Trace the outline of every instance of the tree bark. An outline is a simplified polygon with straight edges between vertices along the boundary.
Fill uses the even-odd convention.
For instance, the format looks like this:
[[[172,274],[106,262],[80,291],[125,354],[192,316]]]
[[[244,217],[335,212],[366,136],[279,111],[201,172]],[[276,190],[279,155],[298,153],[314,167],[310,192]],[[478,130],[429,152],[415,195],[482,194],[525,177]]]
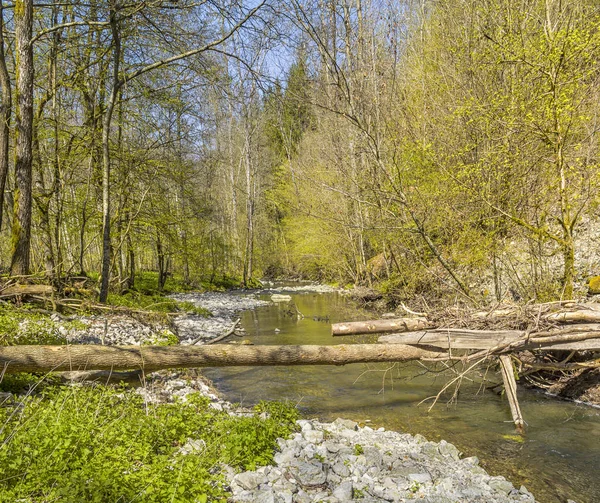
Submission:
[[[99,298],[100,303],[105,303],[108,297],[111,257],[111,236],[110,232],[111,216],[110,193],[110,173],[111,169],[110,146],[110,131],[114,109],[121,85],[119,74],[119,67],[121,59],[121,44],[116,7],[112,2],[110,12],[110,21],[113,49],[113,66],[112,87],[103,122],[102,138],[103,166],[102,187],[103,191],[102,200],[103,225],[102,254],[101,286]]]
[[[3,28],[4,30],[3,9],[3,3],[0,3],[0,85],[2,88],[2,93],[0,107],[0,231],[2,227],[4,202],[4,193],[9,165],[9,151],[10,121],[12,109],[11,82],[6,63],[4,45]]]
[[[456,329],[443,328],[424,331],[384,335],[378,338],[379,343],[427,346],[446,349],[473,349],[486,350],[493,354],[505,351],[518,351],[526,349],[535,349],[547,351],[560,350],[571,350],[576,351],[589,350],[596,351],[600,350],[600,326],[596,324],[573,326],[566,329],[559,329],[546,332],[530,333],[516,330],[496,331]]]
[[[365,321],[332,324],[332,335],[336,336],[347,335],[376,333],[418,331],[431,327],[430,323],[425,318],[400,318],[396,319],[389,319]]]
[[[102,346],[86,345],[52,346],[12,346],[0,347],[0,369],[4,369],[7,373],[88,370],[119,370],[140,369],[151,371],[172,368],[219,367],[230,366],[316,365],[343,365],[353,363],[376,362],[395,362],[415,360],[422,358],[438,358],[445,354],[402,345],[383,345],[359,344],[326,346],[308,345],[239,346],[231,345],[179,346],[162,347],[158,346]]]
[[[29,275],[30,263],[30,249],[32,202],[32,143],[33,121],[33,83],[34,77],[33,54],[31,41],[33,9],[32,0],[16,0],[14,12],[16,45],[17,85],[16,136],[15,149],[15,174],[16,188],[14,198],[14,216],[12,234],[12,245],[11,276]]]

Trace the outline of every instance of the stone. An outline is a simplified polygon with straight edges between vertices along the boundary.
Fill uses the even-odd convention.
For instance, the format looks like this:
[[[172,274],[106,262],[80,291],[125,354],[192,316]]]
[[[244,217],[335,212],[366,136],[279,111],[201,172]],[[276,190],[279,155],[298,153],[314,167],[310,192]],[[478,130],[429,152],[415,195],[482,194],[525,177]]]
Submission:
[[[600,294],[600,276],[595,276],[590,279],[590,280],[588,284],[588,293],[591,295],[596,295]]]
[[[374,466],[379,469],[382,465],[383,458],[380,450],[374,447],[366,447],[364,450],[364,455],[367,466]]]
[[[461,461],[465,464],[469,466],[478,466],[479,464],[479,460],[476,456],[472,456],[470,457],[465,458]]]
[[[339,452],[342,446],[338,443],[337,443],[330,441],[326,441],[324,444],[328,452],[332,453],[336,453]]]
[[[460,451],[452,444],[442,440],[437,448],[442,456],[449,457],[456,461],[460,460]]]
[[[284,489],[285,490],[277,491],[275,498],[276,503],[292,503],[293,499],[293,494],[290,490]]]
[[[313,500],[309,494],[305,491],[301,489],[293,497],[293,502],[296,503],[313,503]]]
[[[432,476],[428,473],[413,473],[408,475],[409,480],[417,483],[422,484],[428,483],[432,481]]]
[[[263,475],[255,472],[242,472],[235,476],[232,483],[236,483],[246,490],[253,490],[257,488],[260,484],[267,482],[267,478]]]
[[[274,460],[277,465],[287,465],[291,463],[295,458],[295,456],[294,451],[287,449],[286,449],[281,452],[276,453],[274,456]]]
[[[292,468],[296,477],[303,486],[314,486],[323,484],[326,480],[326,474],[320,461],[312,460],[310,462],[296,461],[292,466]]]
[[[336,487],[332,494],[341,501],[343,502],[352,500],[353,494],[353,486],[352,482],[348,481],[344,481]]]
[[[252,491],[245,490],[245,491],[238,492],[236,495],[236,501],[239,502],[254,502],[255,500],[255,493]]]
[[[297,423],[301,428],[302,432],[307,431],[313,430],[313,426],[310,420],[298,420]]]
[[[524,485],[521,485],[519,491],[522,494],[530,496],[533,496]]]
[[[356,431],[359,425],[355,422],[350,420],[339,418],[332,423],[340,429],[348,429]]]
[[[496,477],[498,478],[492,478],[488,483],[489,487],[496,491],[504,494],[508,494],[513,488],[513,484],[503,478]]]
[[[303,430],[303,435],[305,440],[310,443],[317,444],[322,442],[324,438],[324,435],[322,431],[316,430]]]
[[[351,472],[349,467],[345,463],[341,462],[336,462],[332,467],[333,472],[342,477],[346,477],[350,475]]]
[[[275,503],[275,495],[272,489],[266,489],[265,490],[261,490],[256,492],[254,502],[257,503]]]

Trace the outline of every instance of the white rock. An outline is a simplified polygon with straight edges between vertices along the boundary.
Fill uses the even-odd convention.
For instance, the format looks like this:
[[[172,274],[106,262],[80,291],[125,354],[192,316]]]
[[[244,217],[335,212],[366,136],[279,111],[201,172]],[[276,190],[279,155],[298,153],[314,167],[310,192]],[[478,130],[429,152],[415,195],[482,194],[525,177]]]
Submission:
[[[344,481],[340,484],[339,484],[333,492],[333,496],[343,502],[350,501],[352,500],[353,492],[353,486],[352,482],[348,481]]]

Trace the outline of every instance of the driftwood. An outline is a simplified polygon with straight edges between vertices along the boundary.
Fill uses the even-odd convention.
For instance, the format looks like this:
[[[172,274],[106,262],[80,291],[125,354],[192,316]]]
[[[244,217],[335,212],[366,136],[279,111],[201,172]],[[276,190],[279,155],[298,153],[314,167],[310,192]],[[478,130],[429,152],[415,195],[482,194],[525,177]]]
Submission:
[[[519,432],[523,434],[525,424],[520,409],[517,397],[517,386],[514,374],[514,370],[510,356],[506,355],[501,355],[499,358],[502,375],[505,389],[505,393],[509,403],[514,424]]]
[[[228,337],[234,333],[237,326],[240,322],[242,318],[238,318],[229,330],[223,334],[219,336],[214,339],[208,341],[206,344],[214,344],[223,340]],[[196,344],[200,339],[196,339],[196,340],[192,342],[192,344]]]
[[[579,310],[573,311],[552,313],[545,316],[545,319],[560,323],[600,323],[600,310]]]
[[[395,344],[412,346],[423,349],[444,351],[436,360],[458,360],[474,363],[469,369],[493,358],[498,359],[511,412],[517,430],[522,432],[525,424],[517,400],[517,387],[510,355],[524,350],[553,351],[571,351],[570,357],[561,362],[544,361],[532,363],[525,361],[520,363],[528,369],[523,375],[539,370],[559,371],[563,372],[600,367],[597,354],[600,350],[600,304],[576,302],[570,300],[533,305],[498,305],[488,311],[472,312],[448,310],[428,318],[435,319],[449,328],[437,328],[426,318],[404,318],[396,320],[380,320],[352,323],[343,323],[332,326],[333,335],[372,333],[387,333],[378,338],[379,343],[391,346]],[[459,327],[467,325],[482,326],[496,326],[501,330],[473,330]],[[587,351],[583,357],[584,361],[568,362],[575,353],[582,357],[582,351]],[[443,387],[443,392],[456,379]],[[453,354],[451,350],[459,350],[459,354]],[[522,331],[522,326],[530,329]]]
[[[431,326],[429,322],[424,318],[399,318],[395,319],[389,319],[365,321],[332,324],[332,335],[337,336],[345,335],[364,334],[395,332],[400,332],[422,330]]]
[[[470,318],[476,320],[489,320],[504,319],[524,315],[530,317],[535,317],[540,316],[544,319],[560,322],[591,321],[600,321],[598,314],[600,314],[600,304],[594,303],[579,303],[572,300],[564,301],[551,302],[543,304],[534,304],[522,306],[498,306],[487,311],[481,311],[468,314]],[[572,317],[573,313],[580,313],[576,315]],[[599,313],[594,316],[595,315],[591,313]]]
[[[239,346],[225,345],[181,346],[106,346],[84,345],[48,346],[12,346],[0,347],[0,370],[7,373],[22,372],[41,372],[87,370],[119,370],[142,369],[147,372],[171,368],[220,367],[227,366],[319,365],[343,365],[352,363],[375,362],[397,362],[440,357],[440,353],[410,346],[398,345],[357,344],[324,346],[310,345]]]
[[[570,330],[562,329],[552,332],[529,333],[515,330],[498,331],[452,329],[435,329],[424,331],[384,335],[379,337],[378,342],[385,344],[405,344],[423,346],[431,346],[444,349],[473,349],[478,350],[493,349],[499,346],[512,346],[512,350],[533,349],[542,349],[547,351],[558,350],[585,350],[600,351],[600,325],[576,325]]]

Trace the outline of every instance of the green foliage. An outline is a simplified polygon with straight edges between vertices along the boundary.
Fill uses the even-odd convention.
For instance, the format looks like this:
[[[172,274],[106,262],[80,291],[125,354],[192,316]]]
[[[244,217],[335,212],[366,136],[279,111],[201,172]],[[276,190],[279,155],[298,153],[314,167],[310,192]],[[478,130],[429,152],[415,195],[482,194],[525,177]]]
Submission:
[[[355,444],[354,447],[354,452],[356,456],[360,456],[358,455],[364,454],[364,450],[361,444]]]
[[[57,385],[58,379],[51,374],[39,375],[41,374],[19,373],[15,373],[13,374],[5,374],[0,381],[0,391],[9,392],[17,394],[24,394],[33,390],[40,391],[48,386]]]
[[[21,309],[8,305],[2,305],[0,308],[0,345],[18,345],[32,344],[61,345],[67,342],[66,335],[69,330],[75,330],[85,328],[85,324],[79,321],[57,322],[51,319],[48,315],[35,313],[25,309]]]
[[[165,329],[160,332],[151,340],[144,343],[143,345],[164,346],[173,346],[179,344],[179,339],[174,333],[169,330]]]
[[[277,437],[284,437],[294,430],[296,413],[292,407],[279,404],[260,404],[252,417],[233,417],[210,408],[206,398],[193,394],[185,403],[147,405],[137,393],[103,386],[58,388],[52,389],[42,396],[27,396],[18,408],[4,407],[0,409],[0,502],[87,501],[193,502],[198,501],[226,502],[227,495],[224,478],[219,472],[219,463],[226,463],[242,469],[252,468],[271,461]],[[267,412],[265,420],[259,417],[262,412]]]

